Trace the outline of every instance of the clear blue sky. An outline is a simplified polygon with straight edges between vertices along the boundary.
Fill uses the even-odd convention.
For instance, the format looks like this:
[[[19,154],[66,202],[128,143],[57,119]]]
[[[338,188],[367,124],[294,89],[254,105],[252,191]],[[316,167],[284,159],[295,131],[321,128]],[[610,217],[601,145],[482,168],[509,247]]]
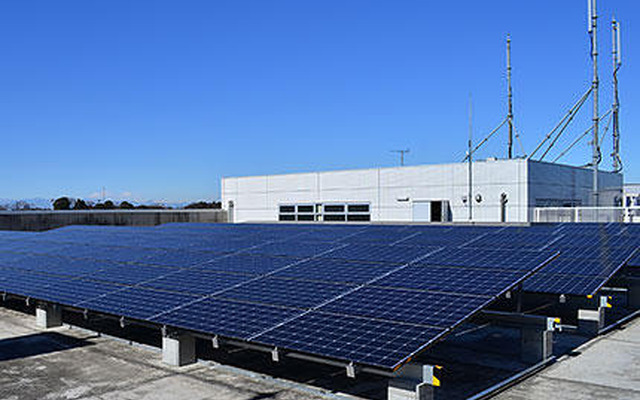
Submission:
[[[480,139],[500,121],[506,110],[505,37],[512,34],[516,124],[528,152],[591,84],[584,0],[550,1],[310,1],[53,1],[8,1],[0,4],[0,128],[3,150],[0,159],[0,198],[54,197],[62,194],[86,198],[106,187],[110,196],[174,201],[218,198],[220,176],[260,174],[395,165],[398,157],[389,150],[410,147],[407,164],[458,162],[466,151],[468,94],[473,93],[475,139]],[[623,25],[623,67],[621,71],[621,130],[626,181],[640,181],[640,80],[640,27],[640,1],[600,0],[602,113],[611,106],[610,20],[614,12]],[[591,107],[587,104],[563,143],[568,143],[588,126]],[[505,131],[483,150],[481,157],[505,155]],[[584,141],[565,161],[573,164],[588,162],[589,149]],[[605,139],[603,168],[610,168],[611,139]]]

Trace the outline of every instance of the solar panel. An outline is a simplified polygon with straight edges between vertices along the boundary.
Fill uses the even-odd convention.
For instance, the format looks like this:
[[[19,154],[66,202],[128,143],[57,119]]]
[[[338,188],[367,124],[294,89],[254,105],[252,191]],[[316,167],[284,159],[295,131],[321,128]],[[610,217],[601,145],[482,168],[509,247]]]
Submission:
[[[260,255],[240,254],[217,258],[202,264],[193,269],[198,269],[216,271],[259,275],[269,273],[300,261],[301,259],[296,258],[276,257],[272,257]]]
[[[635,255],[628,263],[628,265],[636,267],[640,267],[640,250],[638,250]]]
[[[280,242],[278,243],[268,243],[264,245],[247,250],[245,251],[250,254],[261,254],[271,256],[308,257],[311,257],[338,247],[337,245],[325,242],[310,242],[302,243]]]
[[[556,254],[552,251],[533,251],[509,249],[492,249],[470,248],[447,248],[442,251],[436,252],[419,261],[417,264],[422,265],[457,266],[476,268],[511,269],[530,270],[544,263]]]
[[[386,368],[394,368],[420,349],[435,341],[445,331],[438,328],[376,320],[367,318],[329,314],[318,312],[310,312],[292,321],[286,323],[253,338],[253,341],[273,346],[354,362]]]
[[[215,334],[241,339],[247,339],[294,316],[298,315],[303,311],[288,308],[207,298],[196,302],[186,307],[166,312],[151,318],[150,321],[180,328],[192,330],[204,333]]]
[[[279,278],[268,277],[257,280],[253,280],[219,295],[226,299],[242,301],[248,301],[256,303],[299,308],[311,308],[350,290],[352,286],[337,284]]]
[[[221,290],[227,289],[240,283],[249,280],[251,276],[241,275],[237,275],[207,271],[184,270],[171,274],[162,277],[144,282],[140,286],[156,289],[196,295],[207,295],[215,293]]]
[[[428,265],[411,265],[376,282],[376,286],[425,290],[456,293],[461,293],[481,295],[490,295],[500,291],[522,277],[522,272],[518,270],[501,270],[434,266]]]
[[[322,256],[322,258],[338,259],[356,261],[368,261],[375,262],[404,264],[421,258],[439,249],[439,247],[429,246],[419,247],[421,246],[401,246],[383,245],[379,244],[375,245],[353,244],[347,245]]]
[[[363,284],[398,267],[398,264],[391,264],[371,263],[341,260],[321,259],[312,259],[297,264],[277,272],[274,276],[280,277],[332,282],[341,283]]]
[[[590,295],[594,293],[606,282],[607,278],[599,276],[561,275],[563,274],[549,274],[540,272],[525,281],[523,285],[523,290],[531,292],[557,294]]]
[[[155,315],[172,309],[182,304],[188,303],[198,299],[198,297],[189,295],[142,288],[127,288],[85,301],[73,305],[94,311],[141,320],[146,320]]]
[[[137,228],[72,227],[19,238],[0,234],[0,291],[129,318],[265,344],[316,355],[388,368],[396,367],[431,344],[548,262],[547,266],[524,281],[525,290],[548,293],[585,293],[596,291],[623,265],[639,245],[635,227],[608,225],[548,225],[529,227],[387,226],[216,224],[173,224],[168,226]],[[560,250],[561,256],[548,263]],[[545,247],[544,251],[526,250]]]
[[[427,292],[423,291],[400,289],[364,287],[318,309],[323,312],[380,319],[388,321],[401,322],[445,328],[455,325],[492,300],[492,297]]]
[[[126,285],[134,285],[139,283],[171,274],[174,274],[180,271],[175,269],[166,267],[151,266],[124,264],[113,264],[108,268],[102,269],[87,276],[86,278],[92,280],[101,281]]]

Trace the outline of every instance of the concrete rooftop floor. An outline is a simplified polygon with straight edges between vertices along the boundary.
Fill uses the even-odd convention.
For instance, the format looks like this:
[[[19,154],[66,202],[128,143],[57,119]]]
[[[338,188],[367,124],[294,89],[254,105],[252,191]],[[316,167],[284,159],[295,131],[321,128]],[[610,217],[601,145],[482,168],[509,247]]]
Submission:
[[[248,400],[269,399],[285,400],[326,398],[315,394],[312,389],[296,388],[284,381],[264,378],[257,374],[242,373],[231,368],[200,363],[180,368],[174,368],[162,364],[160,352],[149,347],[132,346],[123,341],[107,337],[101,337],[88,331],[63,327],[47,330],[39,330],[35,328],[33,316],[0,307],[0,399],[7,400],[38,399],[119,399],[135,400],[140,399],[187,399],[191,400],[210,399],[244,399]]]
[[[34,316],[0,307],[0,399],[104,399],[248,399],[321,399],[343,397],[315,387],[212,363],[199,363],[188,367],[176,368],[162,364],[159,349],[150,346],[130,345],[125,341],[98,335],[86,330],[63,327],[44,331],[36,328]],[[640,320],[636,320],[625,327],[582,345],[545,370],[496,397],[503,400],[545,399],[640,399]],[[378,398],[384,396],[384,386],[371,382],[372,390]]]
[[[569,355],[563,356],[553,365],[496,397],[500,400],[518,400],[549,399],[563,400],[612,399],[640,399],[640,319],[636,319],[623,327],[590,341],[579,347]]]

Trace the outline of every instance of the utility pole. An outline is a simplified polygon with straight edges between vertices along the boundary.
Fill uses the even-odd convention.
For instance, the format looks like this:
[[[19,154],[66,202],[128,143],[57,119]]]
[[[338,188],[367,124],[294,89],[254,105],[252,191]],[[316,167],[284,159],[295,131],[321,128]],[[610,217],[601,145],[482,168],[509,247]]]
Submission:
[[[513,128],[514,130],[513,121],[512,93],[512,83],[511,76],[512,72],[511,61],[511,39],[509,34],[507,40],[507,70],[508,92],[508,113],[507,117],[508,121],[508,159],[513,159]]]
[[[593,135],[592,149],[593,151],[592,158],[593,180],[593,206],[599,206],[598,179],[598,165],[600,161],[599,136],[599,127],[598,90],[599,86],[598,69],[598,64],[597,60],[598,56],[597,39],[597,11],[596,0],[588,0],[588,8],[589,32],[591,40],[591,54],[593,66],[592,94],[593,98],[593,115],[592,119],[593,125],[592,131]]]
[[[405,154],[406,154],[410,152],[410,149],[406,149],[402,150],[392,150],[393,153],[399,153],[400,155],[400,165],[402,166],[406,165],[404,164],[404,160]]]
[[[613,17],[612,24],[612,47],[613,69],[613,98],[612,113],[613,135],[613,151],[611,155],[613,160],[613,172],[617,173],[621,171],[623,167],[620,155],[620,143],[619,120],[619,108],[620,108],[618,92],[618,79],[617,74],[622,64],[621,57],[620,23]]]
[[[473,221],[473,214],[472,210],[473,198],[472,189],[473,185],[472,170],[472,113],[472,96],[470,93],[469,98],[469,122],[468,120],[469,126],[468,151],[467,153],[468,159],[468,199],[467,197],[469,215],[468,217],[469,221]]]

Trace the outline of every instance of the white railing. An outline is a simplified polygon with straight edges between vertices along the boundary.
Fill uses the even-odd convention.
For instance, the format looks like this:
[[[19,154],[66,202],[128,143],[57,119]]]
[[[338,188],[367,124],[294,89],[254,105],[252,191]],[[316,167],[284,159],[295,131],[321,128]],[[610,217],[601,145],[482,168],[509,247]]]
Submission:
[[[640,206],[633,207],[539,207],[534,209],[534,222],[609,222],[640,223]]]

